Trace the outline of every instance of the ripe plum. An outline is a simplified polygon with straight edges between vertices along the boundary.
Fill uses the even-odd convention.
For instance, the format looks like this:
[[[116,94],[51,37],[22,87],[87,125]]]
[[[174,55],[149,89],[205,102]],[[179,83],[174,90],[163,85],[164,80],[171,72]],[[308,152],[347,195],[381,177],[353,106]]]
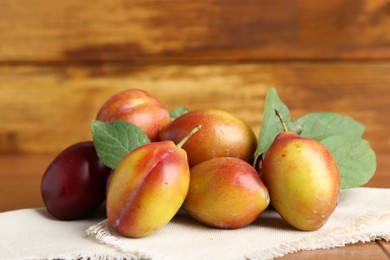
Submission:
[[[49,213],[56,218],[62,220],[73,220],[85,218],[99,207],[105,199],[105,191],[107,178],[111,169],[103,165],[96,153],[93,142],[87,141],[74,144],[63,151],[51,162],[44,174],[41,181],[41,192],[44,203]]]

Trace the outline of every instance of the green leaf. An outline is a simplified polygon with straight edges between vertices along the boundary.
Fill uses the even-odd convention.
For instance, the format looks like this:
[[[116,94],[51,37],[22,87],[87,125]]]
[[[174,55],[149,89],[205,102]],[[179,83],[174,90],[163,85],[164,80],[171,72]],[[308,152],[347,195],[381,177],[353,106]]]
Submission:
[[[277,134],[283,132],[283,128],[281,123],[278,117],[275,113],[275,108],[279,111],[283,118],[287,126],[290,131],[298,131],[294,124],[290,123],[290,113],[287,107],[280,99],[275,89],[271,88],[268,92],[266,98],[263,116],[262,126],[260,132],[259,136],[259,140],[257,150],[255,156],[255,162],[261,154],[263,158],[274,140]]]
[[[319,112],[317,113],[311,113],[304,116],[295,121],[295,124],[300,126],[302,130],[300,134],[301,136],[308,137],[320,141],[325,139],[331,136],[336,135],[346,136],[349,138],[361,139],[363,133],[366,128],[361,124],[350,117],[334,113],[328,112]]]
[[[334,158],[339,168],[341,187],[343,189],[354,187],[358,187],[366,183],[371,179],[375,172],[376,166],[376,159],[374,151],[370,147],[367,141],[361,139],[365,129],[364,126],[350,117],[330,112],[320,112],[308,114],[295,121],[295,124],[299,125],[302,129],[300,136],[311,138],[319,141],[325,145]]]
[[[333,156],[339,168],[341,187],[343,189],[360,186],[368,182],[374,174],[376,169],[376,156],[374,152],[367,141],[362,139],[365,128],[363,125],[349,117],[335,113],[327,112],[310,113],[300,118],[293,123],[290,122],[290,113],[287,107],[279,98],[275,89],[271,88],[267,94],[263,117],[262,127],[259,136],[258,148],[255,157],[255,163],[257,163],[259,157],[265,155],[277,134],[283,131],[279,118],[275,114],[275,109],[279,110],[287,126],[288,130],[296,132],[302,136],[317,140],[324,144]]]
[[[184,114],[188,112],[190,110],[184,107],[177,107],[173,109],[170,113],[170,117],[171,121],[172,121]]]
[[[366,140],[353,138],[348,138],[347,136],[333,135],[321,141],[321,143],[325,145],[334,158],[338,167],[340,175],[340,181],[341,189],[345,189],[360,186],[367,183],[374,175],[376,168],[376,157],[375,153],[371,148],[369,144]]]
[[[93,120],[91,124],[92,135],[95,148],[98,156],[105,166],[115,169],[119,163],[129,152],[142,145],[150,142],[146,134],[138,127],[126,121],[114,121],[107,124],[97,120]]]

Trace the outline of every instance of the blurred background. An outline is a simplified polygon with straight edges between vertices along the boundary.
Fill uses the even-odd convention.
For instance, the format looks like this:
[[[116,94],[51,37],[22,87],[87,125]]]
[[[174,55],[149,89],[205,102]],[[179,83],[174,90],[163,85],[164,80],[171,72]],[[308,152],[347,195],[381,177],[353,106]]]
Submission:
[[[276,87],[280,98],[289,106],[293,120],[309,112],[330,111],[350,116],[366,126],[365,137],[377,154],[377,171],[374,177],[366,186],[390,188],[390,138],[388,130],[390,123],[390,0],[334,0],[322,1],[300,0],[262,0],[140,1],[98,0],[94,1],[0,0],[0,195],[2,202],[0,212],[11,209],[43,206],[40,196],[40,178],[50,162],[60,151],[74,143],[91,139],[90,125],[104,101],[119,91],[131,88],[141,88],[153,94],[170,110],[178,106],[184,106],[190,109],[205,108],[225,109],[247,121],[258,135],[261,127],[265,96],[270,87]]]

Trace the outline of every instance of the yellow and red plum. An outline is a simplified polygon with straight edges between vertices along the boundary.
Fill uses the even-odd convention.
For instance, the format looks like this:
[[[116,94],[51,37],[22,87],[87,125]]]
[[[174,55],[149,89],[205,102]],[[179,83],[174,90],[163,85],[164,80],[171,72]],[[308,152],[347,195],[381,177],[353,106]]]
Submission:
[[[183,207],[187,213],[200,222],[211,227],[231,229],[240,228],[245,226],[251,223],[258,218],[261,213],[266,209],[269,203],[269,198],[267,189],[261,180],[255,169],[249,164],[241,159],[230,157],[219,157],[201,163],[191,168],[190,179],[190,187],[186,198]]]
[[[129,89],[124,91],[123,91],[116,94],[106,101],[100,109],[97,115],[96,119],[103,122],[111,122],[117,120],[122,120],[127,121],[135,125],[144,131],[150,140],[154,141],[158,140],[158,135],[161,129],[167,125],[170,121],[169,113],[165,107],[160,103],[158,99],[146,91],[138,89]]]
[[[183,149],[186,150],[189,160],[190,167],[202,162],[219,157],[234,157],[242,159],[249,162],[253,157],[257,143],[256,137],[249,125],[239,118],[226,111],[211,109],[205,109],[201,110],[193,110],[177,118],[160,131],[160,140],[171,140],[177,143],[192,129],[198,125],[202,125],[202,130],[195,136],[194,136],[183,145]]]
[[[178,147],[171,141],[162,141],[147,144],[137,148],[131,152],[120,162],[112,176],[107,193],[106,210],[109,221],[118,232],[127,237],[144,237],[161,228],[170,221],[180,208],[185,198],[189,188],[190,174],[186,152],[182,149]]]
[[[262,168],[262,178],[268,189],[270,194],[271,204],[282,217],[287,222],[296,229],[307,231],[316,230],[325,224],[335,209],[338,203],[340,188],[340,179],[338,169],[335,161],[330,153],[323,144],[317,141],[309,138],[304,138],[293,132],[283,132],[277,136],[266,154]]]

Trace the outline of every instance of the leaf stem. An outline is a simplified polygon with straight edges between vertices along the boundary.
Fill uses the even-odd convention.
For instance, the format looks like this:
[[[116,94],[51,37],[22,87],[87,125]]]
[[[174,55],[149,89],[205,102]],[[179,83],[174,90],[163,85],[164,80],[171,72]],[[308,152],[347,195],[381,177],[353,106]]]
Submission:
[[[203,126],[199,125],[196,127],[185,137],[176,145],[178,148],[182,148],[182,147],[187,140],[194,134],[201,129],[201,127]]]
[[[285,122],[284,121],[282,116],[280,112],[276,109],[275,108],[275,113],[279,118],[283,128],[284,132],[288,132],[288,130]]]

